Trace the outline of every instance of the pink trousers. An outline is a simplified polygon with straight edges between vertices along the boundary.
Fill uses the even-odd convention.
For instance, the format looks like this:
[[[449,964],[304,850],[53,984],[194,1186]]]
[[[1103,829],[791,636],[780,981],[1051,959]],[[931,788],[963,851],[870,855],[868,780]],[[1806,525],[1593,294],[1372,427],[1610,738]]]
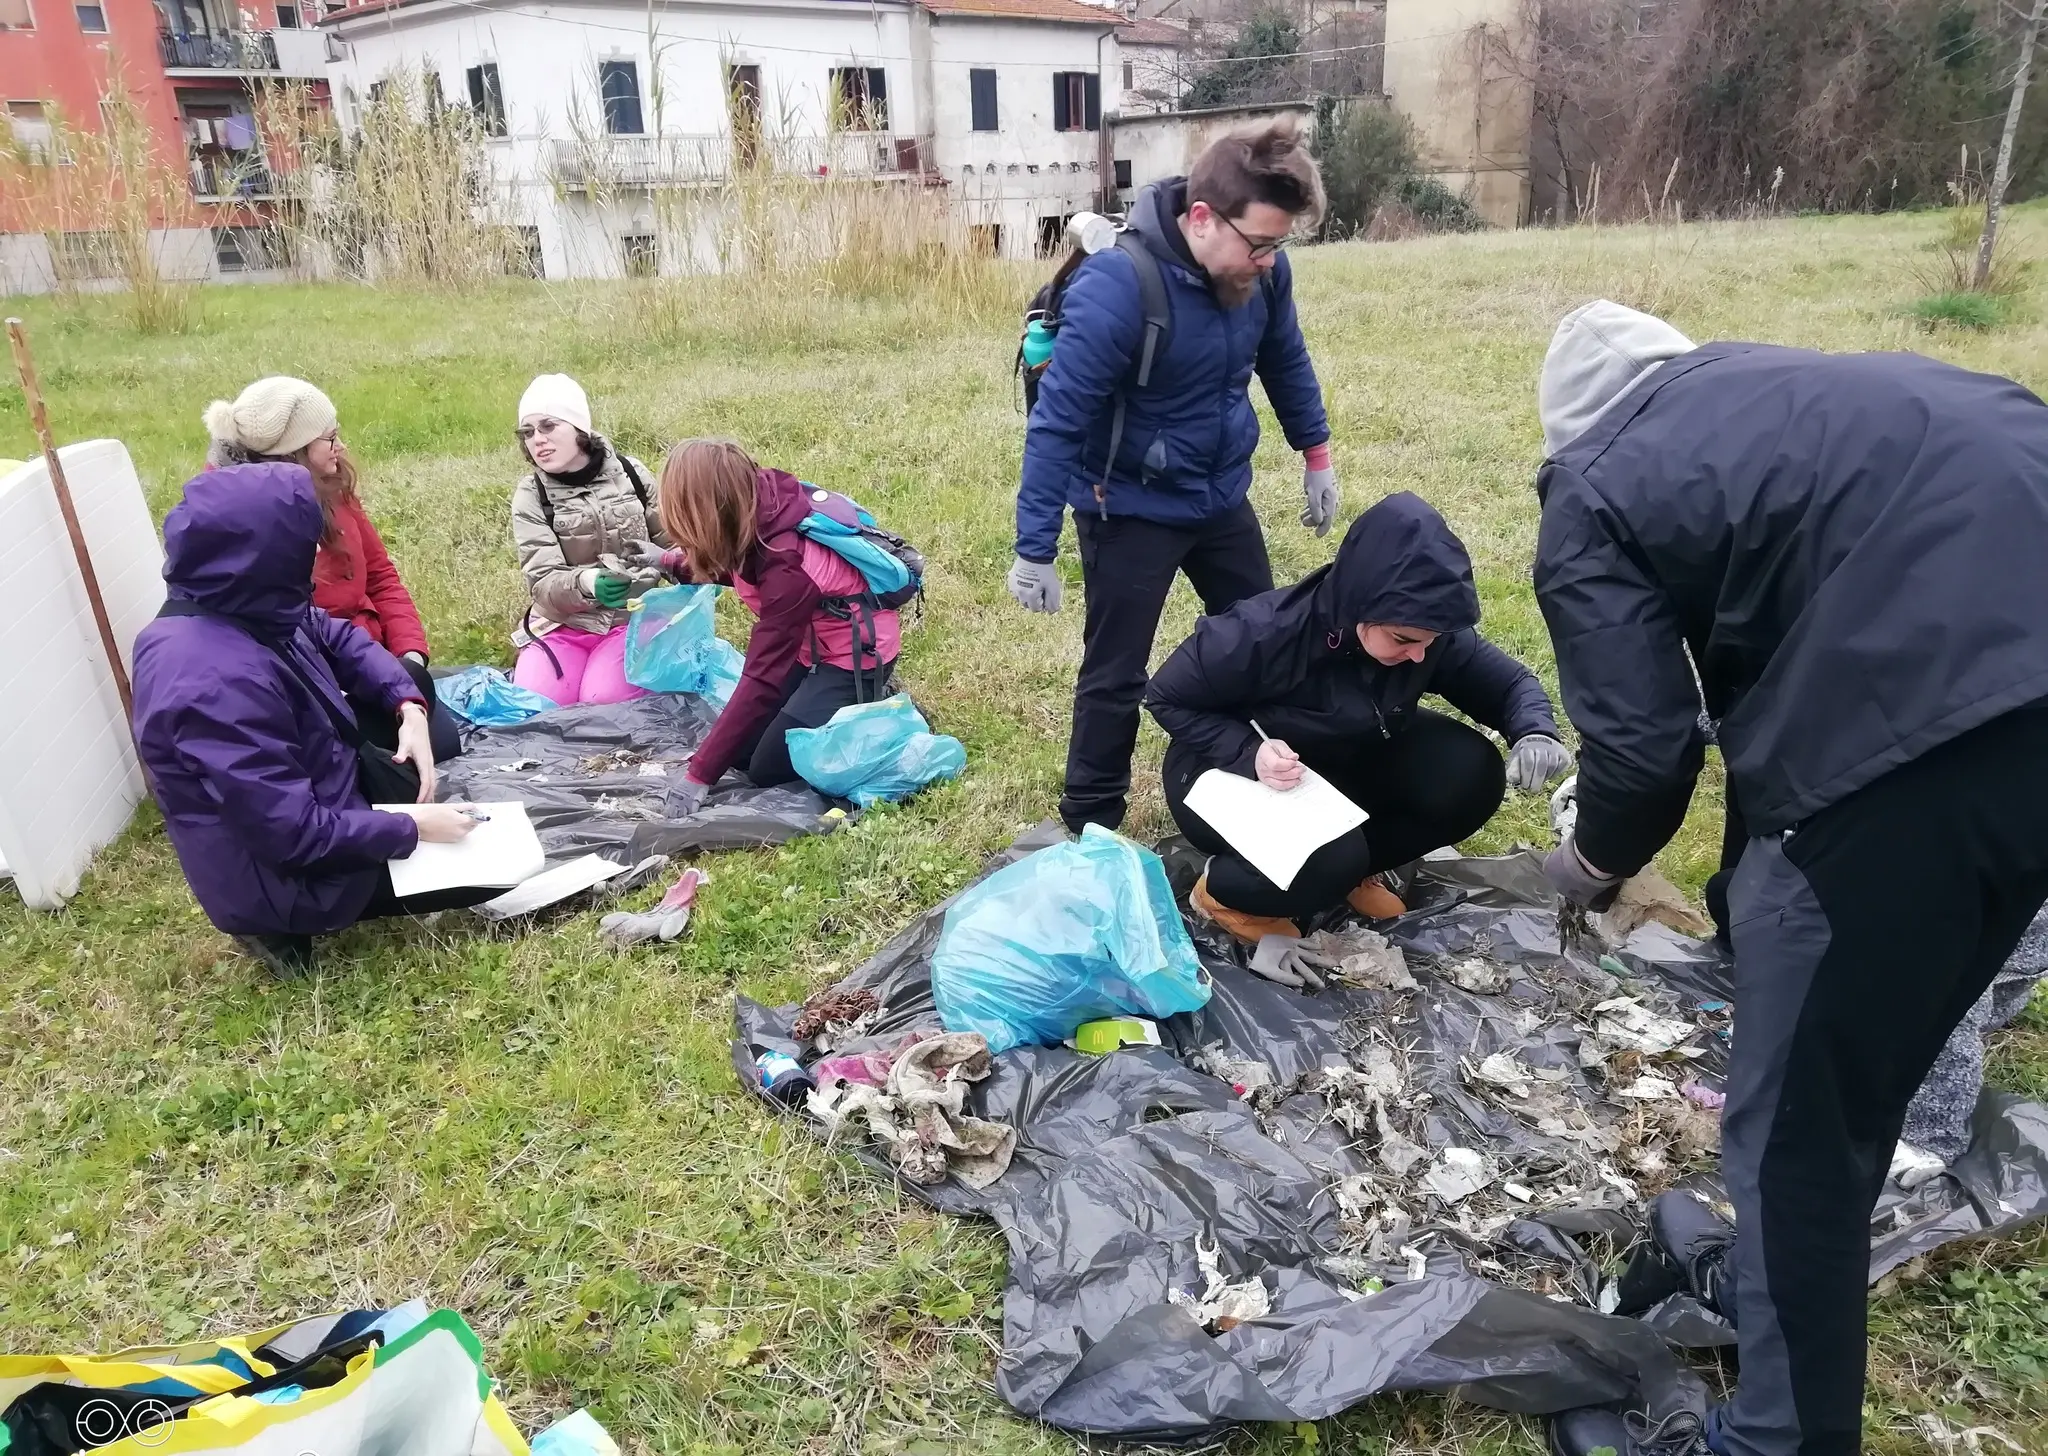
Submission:
[[[533,690],[560,705],[622,702],[645,695],[646,691],[627,682],[624,665],[627,628],[623,625],[604,635],[563,627],[520,649],[512,677],[516,685]]]

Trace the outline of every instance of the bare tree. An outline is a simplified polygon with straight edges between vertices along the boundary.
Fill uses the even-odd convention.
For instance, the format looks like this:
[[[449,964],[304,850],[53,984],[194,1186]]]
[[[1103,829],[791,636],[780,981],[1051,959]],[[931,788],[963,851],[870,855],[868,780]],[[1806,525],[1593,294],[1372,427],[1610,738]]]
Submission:
[[[2037,36],[2048,7],[2048,0],[2036,0],[2021,39],[2020,56],[2005,120],[1992,186],[1987,198],[1986,219],[1978,250],[1972,286],[1981,292],[1989,282],[2003,207],[2004,195],[2010,181],[2011,161],[2029,82]]]

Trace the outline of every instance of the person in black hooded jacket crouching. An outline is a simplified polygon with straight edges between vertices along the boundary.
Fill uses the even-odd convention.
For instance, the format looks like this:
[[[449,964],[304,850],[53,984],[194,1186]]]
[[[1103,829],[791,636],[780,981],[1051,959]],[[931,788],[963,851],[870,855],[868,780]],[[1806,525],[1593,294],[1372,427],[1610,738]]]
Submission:
[[[1352,523],[1334,562],[1292,587],[1257,595],[1201,622],[1150,681],[1145,704],[1172,740],[1162,771],[1168,806],[1189,842],[1212,858],[1191,899],[1195,909],[1248,943],[1268,934],[1299,936],[1297,921],[1345,903],[1372,919],[1399,915],[1405,907],[1377,876],[1478,831],[1498,809],[1508,785],[1533,792],[1570,766],[1547,695],[1532,671],[1478,635],[1480,608],[1468,552],[1440,515],[1418,496],[1404,492],[1380,501]],[[1284,791],[1299,784],[1304,767],[1315,771],[1369,813],[1368,821],[1316,850],[1284,890],[1253,867],[1185,803],[1201,774],[1218,768]],[[1424,693],[1435,693],[1512,744],[1507,763],[1483,732],[1419,705]]]

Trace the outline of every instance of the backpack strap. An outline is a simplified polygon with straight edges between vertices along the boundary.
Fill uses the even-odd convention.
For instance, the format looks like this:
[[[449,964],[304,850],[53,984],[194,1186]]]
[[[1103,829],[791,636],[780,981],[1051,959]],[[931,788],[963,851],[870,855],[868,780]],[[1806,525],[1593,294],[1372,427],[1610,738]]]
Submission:
[[[643,511],[651,508],[649,489],[628,457],[623,451],[617,451],[617,457],[620,464],[641,504]]]
[[[1143,322],[1138,357],[1129,385],[1118,389],[1113,410],[1111,431],[1101,479],[1094,489],[1100,518],[1107,521],[1107,489],[1124,433],[1129,389],[1146,387],[1170,329],[1171,316],[1163,274],[1159,264],[1139,235],[1126,229],[1116,235],[1115,246],[1131,259],[1138,281]]]

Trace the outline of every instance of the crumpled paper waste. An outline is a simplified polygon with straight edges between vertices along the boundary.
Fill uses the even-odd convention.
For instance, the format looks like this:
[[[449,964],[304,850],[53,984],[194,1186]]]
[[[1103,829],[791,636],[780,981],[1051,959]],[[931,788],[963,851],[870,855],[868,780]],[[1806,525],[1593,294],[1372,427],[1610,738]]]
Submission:
[[[1324,930],[1303,938],[1302,946],[1328,968],[1331,978],[1353,987],[1372,990],[1405,991],[1417,989],[1417,982],[1408,970],[1402,949],[1390,944],[1383,936],[1367,928]]]
[[[968,1083],[986,1079],[994,1067],[985,1038],[978,1033],[949,1033],[918,1041],[897,1054],[885,1087],[842,1083],[818,1086],[808,1097],[807,1106],[833,1139],[857,1117],[906,1179],[927,1185],[943,1182],[949,1175],[978,1190],[1001,1178],[1014,1154],[1017,1137],[1015,1127],[970,1116],[963,1111]]]
[[[1234,1283],[1226,1279],[1220,1271],[1218,1248],[1213,1241],[1206,1242],[1198,1235],[1196,1248],[1198,1268],[1205,1284],[1199,1295],[1180,1289],[1169,1290],[1167,1298],[1171,1304],[1186,1311],[1206,1329],[1224,1332],[1247,1320],[1255,1320],[1269,1313],[1271,1305],[1270,1294],[1258,1276]]]

